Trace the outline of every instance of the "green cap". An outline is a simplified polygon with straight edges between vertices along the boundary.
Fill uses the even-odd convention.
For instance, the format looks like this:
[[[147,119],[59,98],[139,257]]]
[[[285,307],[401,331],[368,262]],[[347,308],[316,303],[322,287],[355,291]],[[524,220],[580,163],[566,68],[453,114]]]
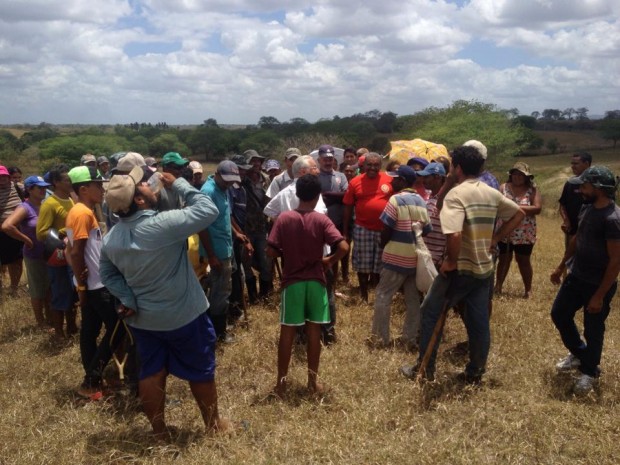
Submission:
[[[604,166],[593,166],[586,169],[580,176],[569,179],[569,183],[579,185],[586,183],[592,184],[595,188],[604,189],[614,189],[616,186],[616,178],[610,169]]]
[[[167,152],[163,157],[161,163],[162,165],[166,165],[173,164],[178,166],[183,167],[189,164],[189,160],[182,157],[179,153],[175,152]]]
[[[72,184],[75,184],[89,182],[104,182],[104,180],[99,172],[96,168],[83,165],[71,169],[68,174],[71,180]]]

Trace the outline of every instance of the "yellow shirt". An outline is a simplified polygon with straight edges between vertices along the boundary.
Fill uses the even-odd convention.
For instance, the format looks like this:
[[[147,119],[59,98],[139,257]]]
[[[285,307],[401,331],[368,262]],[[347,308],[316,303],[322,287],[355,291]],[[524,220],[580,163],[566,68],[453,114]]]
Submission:
[[[46,239],[48,231],[53,228],[60,232],[64,233],[67,214],[75,204],[71,198],[66,199],[62,199],[53,194],[42,203],[37,222],[36,231],[37,239],[42,242]]]

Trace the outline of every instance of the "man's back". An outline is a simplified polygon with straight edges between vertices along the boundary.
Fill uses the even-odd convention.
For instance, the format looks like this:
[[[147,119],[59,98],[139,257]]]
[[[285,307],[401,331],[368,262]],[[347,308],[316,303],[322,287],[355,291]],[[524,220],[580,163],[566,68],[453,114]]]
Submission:
[[[458,272],[480,278],[485,278],[491,275],[494,269],[490,248],[496,216],[507,221],[520,209],[515,203],[505,197],[498,191],[490,187],[478,179],[467,179],[449,192],[446,197],[440,215],[441,225],[443,234],[462,233],[462,244],[458,261]]]

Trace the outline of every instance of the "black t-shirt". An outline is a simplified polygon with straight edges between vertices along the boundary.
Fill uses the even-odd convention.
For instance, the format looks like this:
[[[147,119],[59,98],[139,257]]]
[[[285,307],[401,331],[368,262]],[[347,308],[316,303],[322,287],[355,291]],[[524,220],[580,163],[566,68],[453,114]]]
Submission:
[[[613,241],[620,240],[620,208],[613,202],[605,208],[597,209],[592,205],[584,205],[579,215],[579,224],[577,232],[577,246],[571,271],[575,276],[585,281],[598,285],[602,279],[609,260],[607,249],[607,241]]]
[[[570,226],[569,234],[574,235],[577,231],[578,218],[583,202],[583,198],[580,193],[579,186],[566,182],[563,189],[559,202],[565,209],[570,222]]]

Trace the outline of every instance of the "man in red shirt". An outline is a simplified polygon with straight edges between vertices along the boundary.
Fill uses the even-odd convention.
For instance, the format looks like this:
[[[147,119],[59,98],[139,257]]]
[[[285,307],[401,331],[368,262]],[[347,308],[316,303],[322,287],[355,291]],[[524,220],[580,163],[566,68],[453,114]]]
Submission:
[[[363,300],[368,302],[368,291],[369,281],[375,284],[378,282],[381,265],[382,250],[380,246],[380,237],[383,226],[380,217],[389,199],[393,192],[391,184],[392,178],[384,172],[381,172],[381,155],[371,152],[366,155],[365,162],[365,173],[352,179],[343,200],[345,207],[343,226],[343,235],[349,243],[353,240],[355,244],[352,255],[352,266],[357,273],[360,286],[360,293]],[[350,225],[354,206],[355,208],[355,222],[351,230]]]

